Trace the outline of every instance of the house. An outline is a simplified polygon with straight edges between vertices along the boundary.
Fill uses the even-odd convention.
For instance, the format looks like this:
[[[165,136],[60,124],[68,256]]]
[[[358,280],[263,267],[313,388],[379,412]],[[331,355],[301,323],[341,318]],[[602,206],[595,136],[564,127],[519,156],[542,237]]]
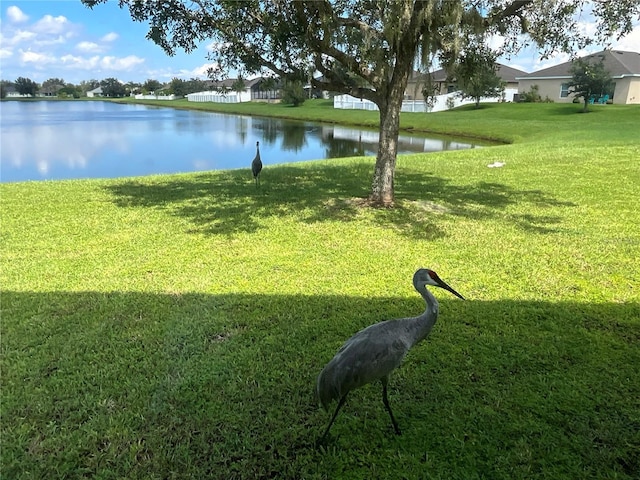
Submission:
[[[592,64],[603,60],[605,68],[612,76],[614,83],[612,90],[609,94],[609,100],[616,104],[640,104],[640,53],[634,52],[611,50],[606,50],[583,57]],[[532,86],[537,85],[541,98],[548,98],[552,101],[566,103],[573,102],[574,96],[568,92],[569,84],[572,78],[570,71],[573,62],[569,61],[555,66],[517,77],[520,92],[525,92],[530,90]]]
[[[56,97],[58,93],[59,90],[63,89],[65,85],[63,84],[50,84],[46,81],[41,88],[40,91],[41,96],[48,97]]]
[[[279,102],[282,95],[282,85],[280,80],[271,78],[259,77],[251,81],[249,87],[251,91],[251,100],[256,101],[265,101],[269,102],[274,101]]]
[[[431,75],[431,81],[435,90],[434,95],[443,95],[452,93],[458,91],[458,87],[456,81],[449,75],[445,69],[439,69],[429,74],[425,73],[414,72],[410,78],[405,93],[405,99],[412,100],[424,100],[424,96],[422,90],[427,80],[427,75]],[[518,81],[516,78],[526,74],[526,72],[498,63],[496,72],[501,79],[505,84],[505,91],[513,93],[517,93],[518,89]]]
[[[278,82],[274,83],[264,77],[258,77],[253,79],[244,79],[244,89],[236,90],[238,79],[229,78],[221,81],[211,82],[209,90],[187,94],[187,101],[200,102],[235,103],[254,101],[279,101],[282,93]]]
[[[91,90],[87,91],[87,97],[93,98],[94,97],[99,97],[103,96],[102,89],[102,87],[98,87]]]

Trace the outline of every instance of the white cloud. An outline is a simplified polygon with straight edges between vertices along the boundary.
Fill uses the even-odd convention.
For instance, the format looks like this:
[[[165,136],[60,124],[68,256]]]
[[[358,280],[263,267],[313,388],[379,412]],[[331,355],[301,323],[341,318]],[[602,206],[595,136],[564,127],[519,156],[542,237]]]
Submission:
[[[503,36],[498,34],[495,34],[488,37],[487,42],[488,47],[494,51],[498,51],[502,49],[505,45],[507,39]]]
[[[33,42],[33,45],[42,46],[46,46],[63,44],[67,42],[64,36],[60,35],[54,37],[38,39]]]
[[[142,64],[145,60],[142,58],[133,55],[126,56],[128,57],[119,58],[112,56],[106,56],[101,59],[100,64],[100,68],[120,71],[127,71],[138,65]]]
[[[209,63],[190,69],[166,69],[148,70],[145,77],[168,81],[174,78],[177,78],[187,80],[193,78],[197,78],[205,80],[208,78],[207,72],[210,68],[214,68],[218,65],[215,63]]]
[[[53,17],[52,15],[45,15],[37,22],[33,26],[35,32],[42,34],[67,34],[69,31],[70,23],[66,17],[62,16]]]
[[[613,42],[613,49],[625,51],[629,51],[640,52],[640,23],[634,27],[634,29],[628,35],[617,41]]]
[[[32,63],[39,67],[47,64],[56,63],[56,58],[48,55],[36,52],[29,50],[25,51],[20,49],[20,61],[23,63]]]
[[[103,57],[96,55],[89,57],[77,56],[69,54],[60,57],[59,61],[66,67],[84,70],[91,70],[120,71],[130,71],[146,61],[142,58],[132,55],[125,57],[105,56]]]
[[[64,66],[84,70],[91,70],[96,69],[100,61],[100,56],[93,56],[88,58],[84,57],[68,54],[60,57],[60,61]]]
[[[182,70],[181,73],[183,73],[190,78],[192,77],[207,78],[209,69],[215,69],[219,68],[217,63],[207,63],[193,69],[189,71]]]
[[[38,69],[42,69],[44,66],[59,65],[67,70],[72,69],[88,71],[116,71],[123,72],[132,71],[145,62],[145,59],[132,55],[124,57],[94,55],[89,57],[79,55],[66,54],[59,57],[29,50],[20,50],[20,62],[24,65],[28,64]]]
[[[64,16],[54,17],[47,15],[35,23],[22,27],[7,24],[3,25],[2,33],[0,39],[4,48],[15,46],[23,46],[27,49],[39,49],[52,46],[65,44],[69,38],[75,35],[77,31],[77,26],[70,23]]]
[[[102,33],[100,37],[94,37],[87,35],[83,24],[71,22],[67,17],[55,14],[49,14],[30,20],[18,7],[7,9],[7,15],[0,32],[0,55],[3,65],[3,70],[9,77],[26,76],[40,82],[40,76],[51,77],[56,76],[77,83],[88,71],[93,76],[114,77],[118,75],[139,74],[146,61],[144,57],[120,52],[105,56],[103,52],[114,47],[113,43],[121,37],[115,32]],[[81,35],[75,42],[68,41]]]
[[[545,59],[541,58],[540,51],[533,45],[524,49],[516,55],[512,55],[511,58],[506,57],[502,57],[499,61],[508,65],[528,72],[532,72],[548,68],[567,61],[571,59],[570,55],[563,53],[557,53],[552,55]],[[584,49],[575,52],[575,56],[582,57],[609,48],[617,50],[640,52],[640,23],[636,23],[632,31],[627,35],[619,40],[611,39],[610,44],[594,44]],[[590,21],[583,21],[579,23],[582,34],[583,33],[595,34],[595,23]]]
[[[7,9],[7,15],[9,20],[13,23],[21,23],[25,22],[30,18],[25,14],[24,14],[20,8],[16,6],[9,6]]]
[[[2,44],[5,46],[10,45],[8,46],[13,46],[21,43],[29,41],[35,38],[36,34],[32,32],[24,30],[18,30],[14,32],[9,32],[13,35],[5,37],[6,36],[2,35]]]
[[[590,21],[577,21],[577,29],[580,34],[587,37],[591,38],[595,38],[598,32],[598,25],[594,19]]]
[[[102,37],[101,40],[101,41],[106,42],[112,42],[119,38],[119,36],[118,34],[114,32],[110,32]]]
[[[583,57],[598,52],[604,49],[613,49],[618,50],[640,52],[640,24],[635,26],[633,30],[628,35],[617,41],[612,41],[610,45],[592,45],[587,48],[576,51],[574,56]],[[559,53],[544,60],[538,59],[535,63],[534,70],[538,70],[546,68],[569,61],[572,58],[567,53]],[[595,23],[584,22],[582,25],[585,33],[589,33],[595,36]]]
[[[76,45],[76,49],[82,52],[89,53],[93,53],[100,52],[104,49],[101,46],[93,42],[85,41],[81,41]]]

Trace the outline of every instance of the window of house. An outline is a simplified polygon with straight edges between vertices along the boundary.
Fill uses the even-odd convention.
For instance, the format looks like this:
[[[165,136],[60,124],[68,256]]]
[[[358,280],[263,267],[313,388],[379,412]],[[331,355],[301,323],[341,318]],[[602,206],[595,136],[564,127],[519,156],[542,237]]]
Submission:
[[[568,91],[569,87],[569,85],[568,83],[565,83],[561,84],[560,98],[564,98],[568,97],[569,93]]]

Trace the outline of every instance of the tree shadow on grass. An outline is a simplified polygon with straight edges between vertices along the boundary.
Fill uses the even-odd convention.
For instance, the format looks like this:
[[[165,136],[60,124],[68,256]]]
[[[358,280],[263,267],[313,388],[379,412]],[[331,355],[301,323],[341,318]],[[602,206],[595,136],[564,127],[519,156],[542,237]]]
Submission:
[[[123,207],[157,208],[186,219],[193,225],[193,232],[228,235],[256,231],[272,217],[294,216],[303,222],[312,223],[335,220],[346,221],[356,218],[363,207],[359,200],[367,197],[371,188],[361,180],[370,177],[371,166],[367,161],[337,166],[315,163],[271,166],[262,173],[262,186],[257,188],[251,183],[250,172],[243,170],[206,173],[193,176],[176,176],[143,181],[127,180],[106,187],[116,205]],[[435,238],[444,235],[433,213],[442,213],[477,220],[501,218],[525,230],[544,233],[552,232],[561,227],[561,217],[554,214],[505,214],[504,209],[515,204],[546,209],[575,205],[556,199],[540,190],[516,190],[505,184],[482,182],[470,185],[455,185],[448,179],[404,168],[398,171],[396,182],[397,207],[389,209],[369,209],[374,221],[384,226],[392,227],[409,236]]]
[[[332,295],[175,294],[78,292],[2,292],[3,473],[12,479],[27,471],[39,479],[55,471],[60,478],[75,475],[138,478],[169,478],[174,471],[191,478],[296,478],[339,475],[345,465],[342,450],[355,460],[354,471],[386,468],[389,449],[405,451],[409,458],[421,458],[425,451],[433,458],[428,468],[462,478],[472,465],[491,478],[520,467],[523,441],[529,454],[526,472],[555,469],[566,474],[577,469],[593,478],[617,473],[622,479],[640,469],[637,407],[640,328],[640,304],[457,300],[442,297],[440,318],[428,340],[413,349],[391,381],[391,401],[405,435],[395,437],[379,398],[379,385],[354,391],[332,430],[333,449],[318,453],[313,446],[330,416],[316,407],[313,394],[316,375],[345,339],[362,327],[384,319],[416,314],[424,308],[419,298],[374,298]],[[495,464],[496,451],[507,465]]]

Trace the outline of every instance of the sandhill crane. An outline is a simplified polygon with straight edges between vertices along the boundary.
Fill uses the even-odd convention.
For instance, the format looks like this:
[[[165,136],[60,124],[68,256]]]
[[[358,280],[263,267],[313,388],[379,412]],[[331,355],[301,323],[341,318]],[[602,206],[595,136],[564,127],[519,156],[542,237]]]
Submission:
[[[318,399],[326,411],[333,400],[338,400],[338,405],[320,441],[325,439],[339,411],[345,402],[348,392],[376,380],[382,380],[382,399],[391,419],[396,434],[401,434],[400,430],[391,410],[387,396],[387,386],[390,373],[400,365],[407,352],[415,345],[428,336],[438,317],[438,302],[426,286],[436,286],[444,289],[464,300],[462,296],[442,280],[432,269],[418,269],[413,276],[413,287],[419,292],[426,302],[426,310],[421,316],[384,321],[370,326],[358,332],[345,342],[333,358],[324,368],[318,376],[316,388]]]
[[[252,162],[251,169],[252,167],[252,173],[256,183],[256,188],[259,184],[259,176],[261,172],[262,168],[262,163],[260,155],[259,146],[259,140],[256,143],[256,154]]]

